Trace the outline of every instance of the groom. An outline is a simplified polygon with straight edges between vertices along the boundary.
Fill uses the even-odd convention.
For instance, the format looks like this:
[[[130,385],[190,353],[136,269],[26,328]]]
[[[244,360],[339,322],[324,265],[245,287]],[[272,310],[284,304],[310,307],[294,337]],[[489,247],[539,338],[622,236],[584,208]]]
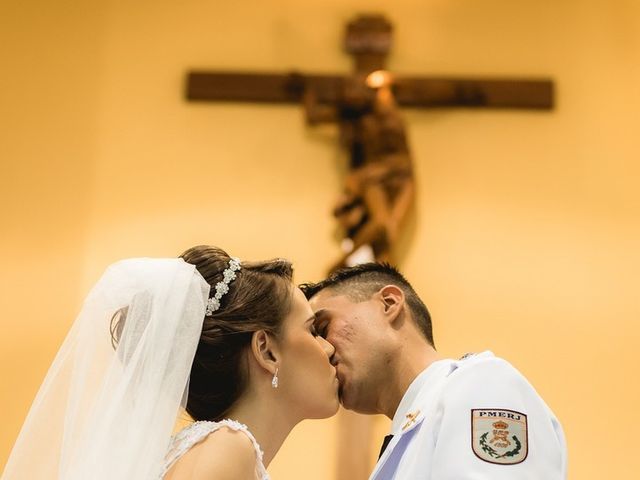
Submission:
[[[566,476],[566,449],[562,428],[553,413],[523,376],[507,362],[488,351],[454,360],[443,358],[435,351],[429,312],[409,283],[396,269],[385,264],[369,263],[337,271],[324,281],[301,286],[316,315],[316,330],[336,348],[332,360],[340,382],[340,399],[345,408],[364,414],[383,414],[392,420],[391,432],[384,440],[378,462],[370,480],[465,479],[517,480],[525,479],[564,480]]]

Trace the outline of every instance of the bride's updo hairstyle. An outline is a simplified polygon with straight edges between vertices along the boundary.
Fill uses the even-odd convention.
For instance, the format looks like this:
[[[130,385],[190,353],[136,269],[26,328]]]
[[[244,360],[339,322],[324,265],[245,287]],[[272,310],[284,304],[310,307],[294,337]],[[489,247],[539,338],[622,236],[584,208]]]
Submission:
[[[282,323],[291,309],[293,269],[291,263],[283,258],[260,262],[241,262],[241,269],[236,272],[236,277],[229,285],[229,292],[222,297],[220,308],[204,319],[203,328],[191,370],[186,410],[194,420],[219,421],[223,418],[245,390],[248,380],[244,351],[250,344],[254,331],[263,330],[279,336]],[[215,295],[215,285],[223,279],[223,271],[229,267],[230,256],[224,250],[211,246],[196,246],[185,251],[181,256],[186,262],[191,263],[211,286],[210,296]]]

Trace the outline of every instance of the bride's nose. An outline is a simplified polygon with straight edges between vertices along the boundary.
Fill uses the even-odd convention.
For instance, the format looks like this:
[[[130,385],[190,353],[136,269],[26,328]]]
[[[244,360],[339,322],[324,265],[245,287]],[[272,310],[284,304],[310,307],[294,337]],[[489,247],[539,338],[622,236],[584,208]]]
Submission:
[[[330,360],[333,355],[334,355],[335,351],[335,347],[325,339],[322,337],[318,337],[318,341],[320,342],[321,346],[327,355]]]

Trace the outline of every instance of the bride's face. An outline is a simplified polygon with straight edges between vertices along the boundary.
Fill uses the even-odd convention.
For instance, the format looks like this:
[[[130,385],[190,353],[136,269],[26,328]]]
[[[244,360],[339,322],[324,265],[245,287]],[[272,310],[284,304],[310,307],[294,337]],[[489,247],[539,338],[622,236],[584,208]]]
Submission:
[[[300,418],[325,418],[335,414],[339,406],[338,395],[338,382],[335,369],[329,361],[334,352],[333,346],[315,332],[313,311],[301,290],[294,286],[291,311],[284,321],[281,349],[281,359],[278,374],[280,391]]]

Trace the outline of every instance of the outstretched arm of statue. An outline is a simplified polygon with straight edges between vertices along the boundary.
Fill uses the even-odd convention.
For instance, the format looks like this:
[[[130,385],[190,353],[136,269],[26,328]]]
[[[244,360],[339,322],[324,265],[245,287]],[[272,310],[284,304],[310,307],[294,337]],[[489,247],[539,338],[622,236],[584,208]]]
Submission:
[[[311,86],[307,85],[303,93],[303,104],[305,111],[307,124],[314,125],[321,123],[326,123],[337,122],[338,118],[338,113],[336,107],[332,105],[323,104],[318,101],[316,90]]]

